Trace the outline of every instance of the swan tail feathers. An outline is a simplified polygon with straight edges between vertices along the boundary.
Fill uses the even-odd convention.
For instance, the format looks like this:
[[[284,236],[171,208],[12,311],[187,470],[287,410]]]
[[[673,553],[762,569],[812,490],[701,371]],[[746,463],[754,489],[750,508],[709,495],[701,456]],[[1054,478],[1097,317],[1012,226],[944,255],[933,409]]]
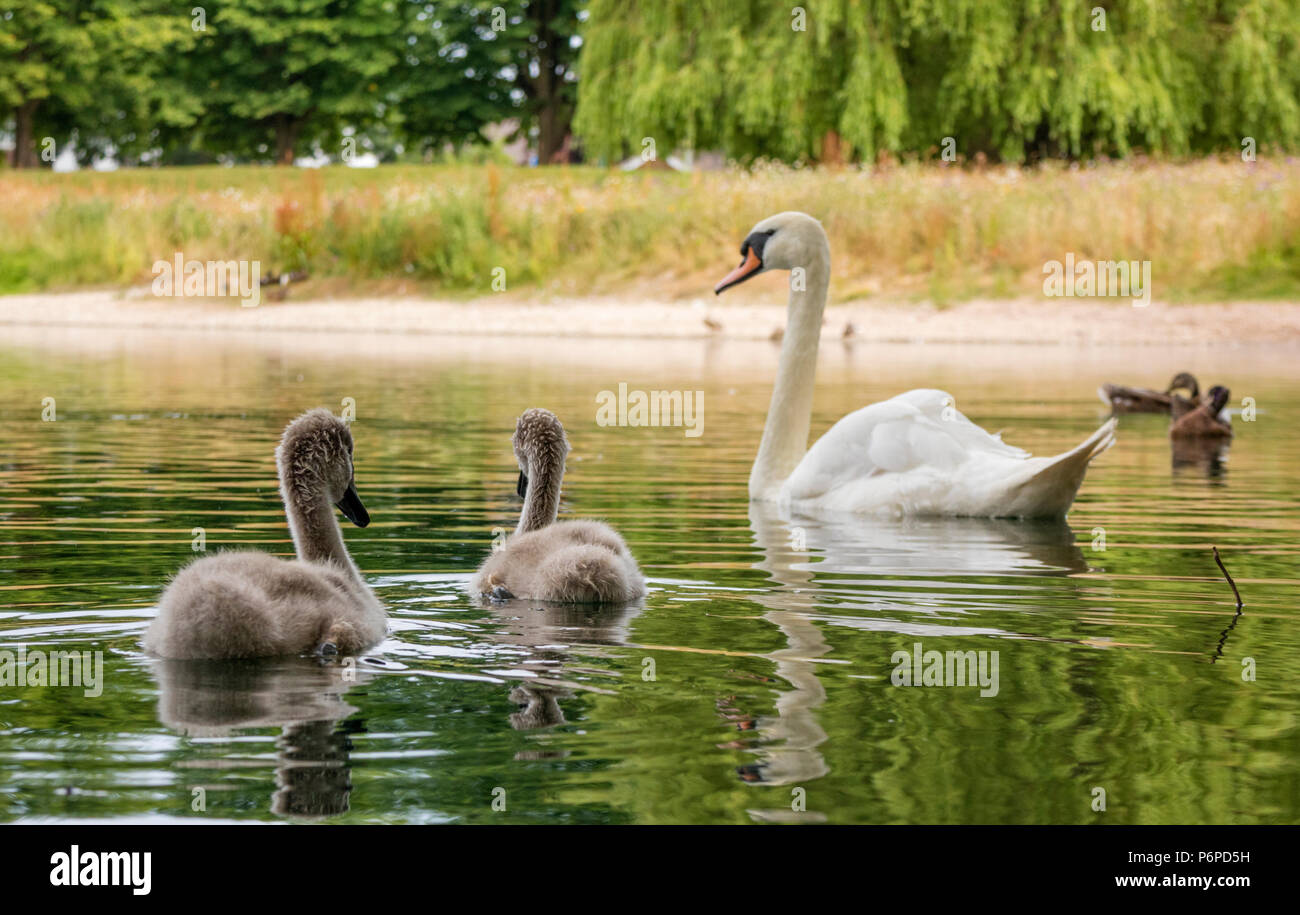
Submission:
[[[160,600],[159,615],[149,629],[145,642],[146,648],[163,657],[181,659],[231,659],[274,655],[278,627],[246,583],[227,579],[183,574],[175,579]]]
[[[1114,445],[1116,441],[1116,431],[1118,420],[1113,417],[1109,419],[1081,444],[1065,454],[1087,451],[1087,458],[1085,462],[1090,461]]]
[[[1070,450],[1054,457],[1043,459],[1047,462],[1036,469],[1014,489],[1011,515],[1026,517],[1062,517],[1068,512],[1092,460],[1110,448],[1115,442],[1116,419],[1112,417],[1081,443]]]
[[[620,557],[606,547],[588,544],[579,544],[562,549],[547,557],[538,568],[540,599],[578,603],[606,603],[630,600],[644,593],[644,586],[638,575],[631,574]]]

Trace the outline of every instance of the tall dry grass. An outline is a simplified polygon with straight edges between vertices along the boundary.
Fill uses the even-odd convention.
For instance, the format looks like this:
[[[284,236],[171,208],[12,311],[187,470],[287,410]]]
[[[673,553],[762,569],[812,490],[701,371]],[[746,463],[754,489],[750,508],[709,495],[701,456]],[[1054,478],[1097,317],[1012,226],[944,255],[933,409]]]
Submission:
[[[184,168],[71,174],[0,172],[0,292],[147,283],[153,261],[183,255],[198,260],[257,259],[266,271],[305,270],[332,289],[383,290],[399,279],[409,291],[474,294],[490,292],[495,268],[504,268],[509,291],[540,288],[554,294],[607,294],[652,283],[667,296],[705,292],[708,280],[731,266],[739,241],[752,223],[780,209],[802,209],[822,219],[832,239],[835,300],[877,296],[945,302],[975,296],[1041,295],[1043,264],[1073,251],[1077,259],[1151,260],[1155,298],[1177,301],[1300,297],[1300,161],[1277,159],[1253,163],[1211,159],[1184,163],[1146,162],[969,170],[922,165],[830,171],[766,166],[747,171],[677,174],[660,171],[624,173],[591,168],[523,169],[457,165],[352,169]]]

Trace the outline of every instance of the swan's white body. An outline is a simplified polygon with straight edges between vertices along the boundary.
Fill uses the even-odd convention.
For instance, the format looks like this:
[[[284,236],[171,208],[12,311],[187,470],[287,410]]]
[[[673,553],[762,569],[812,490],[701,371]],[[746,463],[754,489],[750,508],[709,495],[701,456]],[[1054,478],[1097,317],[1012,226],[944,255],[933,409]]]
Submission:
[[[1075,448],[1054,457],[1036,458],[978,427],[955,409],[955,400],[944,391],[920,388],[845,415],[808,450],[815,368],[830,271],[829,245],[820,223],[805,214],[787,211],[756,224],[742,248],[743,263],[718,286],[718,292],[766,269],[802,269],[802,283],[791,283],[786,330],[766,425],[749,483],[750,500],[775,502],[802,513],[837,512],[907,516],[1061,517],[1069,510],[1091,459],[1114,443],[1115,419],[1111,419]]]
[[[954,408],[952,396],[940,390],[918,389],[860,409],[842,418],[814,444],[776,493],[776,501],[796,511],[816,513],[834,511],[910,516],[1060,516],[1066,513],[1085,474],[1088,461],[1113,441],[1113,421],[1076,449],[1054,458],[1036,458],[978,427]]]

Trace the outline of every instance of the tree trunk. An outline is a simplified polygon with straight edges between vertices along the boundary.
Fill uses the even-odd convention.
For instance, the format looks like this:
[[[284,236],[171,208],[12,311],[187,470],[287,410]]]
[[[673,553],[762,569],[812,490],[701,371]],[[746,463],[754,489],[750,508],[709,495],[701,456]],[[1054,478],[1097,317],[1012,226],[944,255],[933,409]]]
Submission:
[[[525,91],[536,113],[538,129],[538,163],[544,165],[567,159],[565,147],[573,112],[564,100],[565,80],[563,70],[563,50],[558,43],[568,40],[552,30],[551,23],[559,13],[559,4],[550,0],[529,3],[528,9],[537,41],[537,54],[538,76],[534,79],[528,77],[526,69],[520,71],[526,82]]]
[[[538,112],[538,123],[539,129],[538,144],[539,148],[538,155],[539,164],[553,164],[561,150],[565,139],[565,133],[560,124],[560,113],[555,104],[546,104],[544,101]]]
[[[36,150],[34,132],[34,114],[41,100],[27,100],[14,110],[15,118],[15,129],[14,148],[11,154],[11,163],[15,169],[38,167],[39,161]]]
[[[301,131],[302,119],[287,115],[277,115],[275,119],[276,145],[276,160],[278,165],[291,166],[295,160],[295,149],[298,137]]]
[[[538,125],[538,162],[543,165],[551,164],[560,148],[563,138],[558,129],[558,116],[555,86],[556,80],[553,46],[554,36],[548,29],[538,37],[546,42],[546,47],[538,57],[539,74],[534,84],[536,96]]]
[[[834,129],[826,131],[821,143],[820,163],[825,166],[834,168],[844,165],[844,157],[841,137]]]

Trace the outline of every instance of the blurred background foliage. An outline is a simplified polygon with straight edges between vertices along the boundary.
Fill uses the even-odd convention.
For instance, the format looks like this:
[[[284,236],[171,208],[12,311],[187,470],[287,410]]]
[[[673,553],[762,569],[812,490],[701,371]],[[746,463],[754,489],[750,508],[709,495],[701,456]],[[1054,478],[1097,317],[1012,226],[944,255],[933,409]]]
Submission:
[[[124,162],[201,163],[219,160],[290,162],[317,150],[339,159],[353,137],[355,152],[371,152],[388,159],[467,141],[484,142],[481,127],[511,118],[555,152],[567,133],[574,92],[568,72],[576,56],[578,3],[561,0],[510,0],[437,3],[402,0],[249,0],[205,6],[152,0],[6,0],[0,3],[0,120],[15,138],[9,164],[27,168],[41,164],[39,140],[49,136],[61,150],[74,135],[82,162],[111,147]]]
[[[874,298],[945,303],[981,296],[1041,295],[1044,263],[1072,251],[1080,259],[1152,260],[1161,300],[1195,302],[1294,298],[1300,290],[1300,161],[1271,157],[1247,165],[1235,156],[1182,163],[1144,160],[948,169],[920,163],[840,168],[801,168],[768,162],[746,169],[690,172],[596,168],[530,169],[477,164],[393,165],[378,169],[296,169],[200,167],[55,174],[45,170],[11,172],[0,179],[0,293],[149,284],[158,260],[258,260],[265,275],[304,270],[311,277],[293,298],[353,293],[490,295],[497,267],[509,277],[509,291],[691,298],[713,287],[747,227],[771,213],[795,208],[818,214],[832,242],[835,302]]]
[[[1300,140],[1300,5],[1293,0],[1140,0],[1097,2],[1037,0],[814,0],[795,7],[752,0],[701,0],[667,3],[591,0],[580,68],[578,130],[593,154],[613,154],[649,135],[661,144],[723,149],[736,158],[871,159],[883,153],[935,153],[949,135],[961,153],[1016,161],[1046,157],[1130,154],[1134,149],[1175,154],[1238,147],[1244,137],[1290,149]]]
[[[0,293],[148,283],[154,263],[183,249],[190,258],[258,260],[269,272],[309,275],[307,294],[487,292],[494,268],[506,268],[512,289],[540,288],[560,295],[620,293],[652,282],[654,296],[696,294],[716,280],[717,252],[734,249],[737,231],[775,210],[817,212],[836,250],[836,297],[948,301],[1041,293],[1042,265],[1070,250],[1081,258],[1155,261],[1162,297],[1175,302],[1294,298],[1300,282],[1300,82],[1300,0],[1151,0],[1103,3],[1012,0],[811,0],[800,7],[746,0],[641,3],[604,0],[245,0],[206,7],[153,0],[0,0],[0,141],[12,139],[11,169],[0,180]],[[50,148],[81,163],[253,166],[49,175]],[[259,164],[318,164],[359,158],[393,164],[366,177],[361,169],[265,170]],[[584,159],[595,167],[534,171],[507,167],[514,161],[581,163]]]
[[[1248,136],[1262,149],[1293,150],[1300,144],[1300,4],[1294,0],[809,0],[798,6],[750,0],[460,0],[244,0],[205,7],[154,0],[0,0],[0,122],[13,139],[10,165],[38,167],[44,137],[62,149],[75,134],[77,155],[85,162],[111,148],[122,162],[292,161],[297,155],[371,151],[381,159],[425,159],[449,146],[490,143],[482,129],[499,124],[528,137],[536,161],[615,160],[641,151],[644,138],[654,138],[661,157],[673,149],[717,152],[743,162],[764,158],[793,162],[873,161],[890,156],[936,157],[947,145],[961,157],[1011,161],[1237,150]]]

